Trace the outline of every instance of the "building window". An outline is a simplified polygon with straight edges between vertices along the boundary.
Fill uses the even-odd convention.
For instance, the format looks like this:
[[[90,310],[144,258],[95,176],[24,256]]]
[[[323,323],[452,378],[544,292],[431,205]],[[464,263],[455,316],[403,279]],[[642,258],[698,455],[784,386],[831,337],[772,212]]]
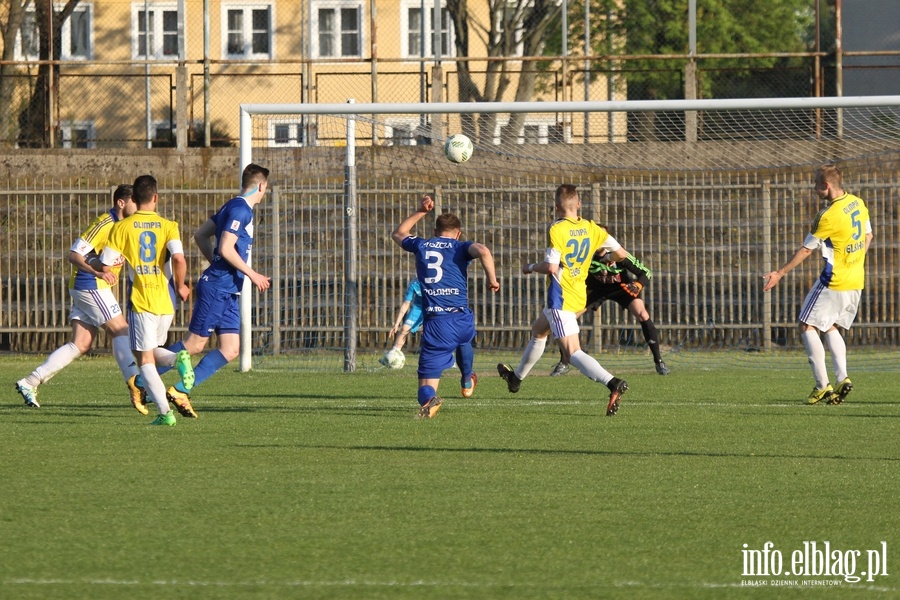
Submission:
[[[306,129],[302,123],[298,122],[270,122],[269,126],[268,143],[269,147],[297,147],[306,146]]]
[[[403,0],[401,7],[401,38],[403,46],[401,50],[403,57],[412,58],[423,56],[429,57],[434,56],[434,33],[435,29],[434,10],[434,2],[426,3],[424,18],[425,31],[423,36],[422,26],[423,20],[422,2],[415,0]],[[441,56],[455,56],[455,48],[452,22],[448,11],[442,4],[441,15]],[[424,54],[422,51],[424,43]]]
[[[40,48],[39,43],[39,32],[33,8],[25,13],[20,31],[16,41],[16,60],[38,60]]]
[[[506,33],[507,28],[513,28],[513,40],[514,46],[511,50],[510,56],[522,56],[524,52],[524,23],[529,17],[534,8],[532,1],[522,6],[512,2],[507,2],[498,8],[496,13],[497,27],[496,37],[493,42],[498,43]]]
[[[268,4],[252,4],[248,5],[223,5],[223,18],[222,29],[224,33],[223,38],[223,54],[229,58],[260,58],[269,59],[274,57],[273,53],[272,6]]]
[[[60,56],[62,60],[88,60],[92,58],[93,38],[93,4],[81,4],[76,7],[71,15],[64,23],[61,32],[61,39]],[[26,11],[20,31],[16,39],[15,60],[38,60],[40,51],[40,40],[36,14],[33,7]]]
[[[89,121],[64,121],[60,123],[63,148],[96,148],[96,140],[93,122]]]
[[[312,25],[314,32],[312,37],[315,47],[312,51],[316,57],[362,57],[363,39],[362,19],[363,15],[362,5],[357,2],[340,0],[336,2],[331,1],[314,2],[312,13]]]
[[[554,117],[542,118],[530,117],[522,126],[515,138],[516,144],[549,144],[564,143],[562,125],[556,123]],[[508,126],[508,118],[498,119],[495,127],[494,144],[501,144],[502,135],[508,133],[504,131]]]
[[[426,145],[430,144],[430,124],[427,120],[420,118],[392,118],[385,121],[384,136],[386,145],[395,146],[403,146]]]
[[[144,10],[144,4],[135,4],[132,10],[132,26],[134,33],[132,47],[132,54],[135,59],[147,58],[156,59],[177,58],[180,53],[178,41],[178,13],[176,4],[149,4],[148,10]]]

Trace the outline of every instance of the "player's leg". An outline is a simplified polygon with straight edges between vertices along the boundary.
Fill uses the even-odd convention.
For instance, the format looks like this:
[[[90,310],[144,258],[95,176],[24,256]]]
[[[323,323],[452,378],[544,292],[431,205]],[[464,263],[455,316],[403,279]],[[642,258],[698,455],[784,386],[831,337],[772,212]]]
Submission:
[[[526,378],[534,366],[543,355],[547,341],[552,329],[550,320],[552,315],[558,311],[544,310],[532,324],[531,335],[518,365],[513,374],[521,381]]]
[[[175,425],[175,418],[171,411],[165,391],[165,386],[156,368],[154,350],[161,344],[160,333],[165,333],[172,319],[172,315],[156,315],[149,313],[141,313],[131,312],[128,316],[132,346],[147,393],[157,407],[160,416],[150,424],[159,425]],[[165,342],[165,334],[161,340]]]
[[[531,336],[516,369],[505,363],[497,364],[498,375],[506,381],[509,393],[517,393],[520,389],[522,380],[524,379],[543,354],[547,339],[550,333],[550,328],[547,316],[542,312],[535,320],[532,325]]]
[[[240,351],[240,337],[238,332],[227,333],[217,333],[218,347],[206,354],[194,368],[194,377],[193,388],[195,388],[211,377],[214,373],[236,358]],[[185,340],[185,346],[189,352],[198,344],[202,344],[201,349],[205,346],[208,339],[202,339],[191,332]],[[181,394],[186,394],[190,391],[182,380],[172,387]]]
[[[835,394],[829,402],[833,404],[841,404],[853,389],[853,385],[849,377],[847,365],[847,358],[846,343],[838,327],[849,331],[857,315],[861,294],[860,290],[847,291],[835,292],[835,303],[833,307],[836,315],[835,324],[827,330],[824,336],[825,343],[832,356],[832,363],[835,373]]]
[[[804,323],[800,323],[800,338],[805,348],[815,383],[815,387],[808,397],[806,401],[812,405],[822,400],[830,400],[834,392],[829,380],[826,366],[824,346],[817,329]]]
[[[53,351],[42,364],[35,368],[32,373],[16,382],[16,389],[22,397],[27,406],[36,408],[40,406],[38,402],[38,387],[50,379],[91,347],[97,331],[96,327],[78,320],[73,319],[71,323],[72,331],[70,341]]]
[[[833,327],[835,311],[833,309],[835,294],[817,280],[805,298],[798,317],[800,337],[805,348],[815,383],[815,387],[807,398],[807,403],[814,404],[822,400],[829,401],[833,395],[833,390],[829,380],[825,357],[825,349],[820,335],[820,331],[824,332]]]
[[[131,345],[129,337],[129,330],[127,321],[123,315],[120,313],[105,323],[103,327],[111,337],[111,342],[113,355],[126,381],[138,374],[139,370],[136,364],[135,358],[131,350]]]
[[[464,313],[456,316],[452,319],[455,323],[458,339],[463,341],[455,350],[455,360],[460,372],[461,395],[467,399],[473,396],[477,382],[477,375],[473,372],[474,358],[473,342],[476,334],[473,313]]]
[[[443,400],[437,395],[438,388],[441,376],[444,371],[452,366],[454,359],[454,352],[458,345],[458,339],[455,328],[446,326],[449,319],[435,317],[424,322],[422,341],[418,364],[418,383],[417,400],[420,407],[417,417],[424,418],[431,418],[438,412]]]
[[[661,357],[661,353],[658,332],[646,309],[645,304],[641,298],[634,298],[627,304],[627,310],[639,321],[645,341],[652,354],[657,372],[661,375],[665,375],[669,374],[669,369]]]

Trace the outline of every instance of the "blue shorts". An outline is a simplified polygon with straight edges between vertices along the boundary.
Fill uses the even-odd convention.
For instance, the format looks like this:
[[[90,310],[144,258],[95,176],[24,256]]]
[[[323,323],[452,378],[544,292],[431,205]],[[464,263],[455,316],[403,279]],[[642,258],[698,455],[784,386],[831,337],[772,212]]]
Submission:
[[[203,337],[208,337],[213,333],[240,333],[240,316],[239,295],[228,292],[224,292],[205,282],[201,279],[194,290],[196,296],[189,328],[190,333]]]
[[[413,306],[408,313],[403,323],[403,325],[410,327],[410,333],[416,333],[422,325],[424,320],[424,315],[421,307]]]
[[[459,313],[453,313],[430,317],[425,320],[418,365],[418,377],[428,379],[439,378],[444,370],[451,368],[454,362],[454,354],[458,347],[473,343],[476,333],[474,315],[471,311]]]

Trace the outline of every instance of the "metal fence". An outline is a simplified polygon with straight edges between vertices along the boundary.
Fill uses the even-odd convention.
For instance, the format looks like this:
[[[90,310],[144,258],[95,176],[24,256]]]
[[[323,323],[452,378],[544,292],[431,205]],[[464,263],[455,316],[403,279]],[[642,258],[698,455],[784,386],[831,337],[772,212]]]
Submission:
[[[762,274],[784,262],[800,244],[820,204],[811,192],[810,172],[761,173],[711,173],[607,174],[592,181],[574,181],[584,190],[586,215],[608,226],[614,235],[652,268],[654,275],[645,298],[666,347],[729,349],[798,348],[794,322],[801,301],[821,266],[810,259],[770,294],[762,294]],[[388,234],[412,210],[423,190],[437,194],[444,208],[460,213],[467,237],[489,244],[494,253],[504,289],[498,294],[488,293],[479,270],[472,271],[472,299],[478,324],[480,348],[521,349],[542,297],[543,280],[520,275],[519,267],[543,247],[557,173],[515,185],[414,189],[402,181],[380,181],[376,188],[360,182],[360,305],[358,320],[360,350],[381,349],[413,267],[407,255],[393,247]],[[271,353],[335,347],[346,319],[340,226],[342,192],[340,180],[295,186],[286,176],[278,178],[268,201],[257,208],[256,268],[275,277],[270,293],[253,297],[254,344],[258,352]],[[9,182],[0,198],[0,351],[46,352],[64,342],[68,331],[68,251],[74,238],[110,203],[111,188],[60,181],[24,185]],[[867,284],[859,316],[850,336],[854,345],[883,349],[900,346],[900,285],[896,276],[900,263],[900,210],[896,195],[900,174],[889,166],[857,171],[845,181],[845,188],[865,199],[874,220],[875,242],[867,260]],[[231,182],[161,182],[160,213],[180,223],[185,240],[234,191]],[[637,325],[614,305],[607,304],[595,315],[586,315],[584,342],[588,348],[619,346],[634,338]],[[204,266],[197,250],[186,242],[190,276],[195,280]],[[190,306],[180,306],[171,332],[181,336],[189,319]]]

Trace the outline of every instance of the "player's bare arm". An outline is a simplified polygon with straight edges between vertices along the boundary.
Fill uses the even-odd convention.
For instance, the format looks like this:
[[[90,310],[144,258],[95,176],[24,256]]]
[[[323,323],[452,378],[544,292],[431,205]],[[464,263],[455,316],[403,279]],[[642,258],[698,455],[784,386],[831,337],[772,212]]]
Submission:
[[[214,248],[212,239],[216,231],[216,224],[211,218],[200,226],[195,232],[193,236],[195,242],[198,248],[209,263],[212,263],[214,259]]]
[[[801,247],[790,260],[779,269],[763,275],[763,278],[766,282],[763,288],[764,292],[774,288],[783,276],[799,265],[811,255],[813,251],[805,247]]]
[[[403,301],[399,310],[397,318],[395,322],[389,332],[389,336],[393,337],[395,334],[401,327],[403,320],[403,318],[410,308],[411,302],[407,301]]]
[[[473,243],[469,248],[469,255],[480,260],[483,270],[488,280],[488,286],[494,293],[500,290],[500,284],[496,277],[495,266],[492,253],[488,247],[479,243]]]
[[[222,234],[219,244],[219,250],[220,256],[236,269],[245,275],[256,286],[259,291],[266,291],[271,286],[271,278],[257,272],[244,262],[237,250],[236,246],[238,238],[234,233],[225,230]]]
[[[395,230],[391,235],[394,242],[399,245],[402,245],[402,241],[411,235],[412,230],[416,224],[430,212],[434,209],[434,200],[428,195],[423,195],[420,206],[418,210],[403,221]]]
[[[68,259],[70,263],[79,269],[105,281],[112,286],[118,282],[118,277],[109,270],[103,271],[103,263],[95,253],[89,254],[90,258],[75,251],[70,251]]]
[[[177,253],[172,255],[172,262],[173,278],[177,292],[182,301],[187,301],[190,296],[190,287],[186,284],[187,264],[184,254]]]

